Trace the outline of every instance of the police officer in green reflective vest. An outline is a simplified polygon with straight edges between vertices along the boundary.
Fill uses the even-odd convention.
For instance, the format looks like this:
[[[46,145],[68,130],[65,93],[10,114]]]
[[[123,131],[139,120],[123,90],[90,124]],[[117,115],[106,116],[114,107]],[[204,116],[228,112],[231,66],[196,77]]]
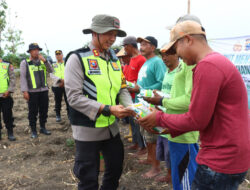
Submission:
[[[50,77],[52,78],[53,82],[52,90],[54,94],[55,106],[56,117],[56,121],[59,122],[61,121],[61,116],[60,111],[61,113],[61,105],[63,95],[66,104],[67,114],[68,112],[68,106],[67,99],[64,86],[64,66],[63,54],[61,50],[56,50],[55,53],[57,61],[57,62],[52,64],[54,71],[53,73],[50,73]]]
[[[115,17],[107,15],[96,15],[92,20],[92,24],[90,28],[83,30],[83,34],[92,34],[92,40],[88,47],[83,48],[73,51],[66,57],[65,80],[65,88],[69,105],[70,117],[73,133],[76,144],[76,154],[74,168],[74,172],[79,180],[78,190],[98,190],[98,181],[100,157],[100,152],[102,153],[105,163],[105,170],[100,190],[114,190],[118,188],[120,175],[121,177],[124,155],[124,150],[122,141],[121,141],[116,117],[121,118],[134,114],[125,107],[132,103],[131,97],[126,88],[126,84],[122,72],[120,63],[114,52],[111,48],[117,37],[123,37],[127,34],[120,29],[120,21]],[[121,105],[115,104],[119,98]]]
[[[20,65],[20,74],[21,90],[23,93],[24,99],[28,101],[28,107],[29,111],[28,115],[29,123],[32,133],[31,138],[38,138],[36,127],[37,116],[39,112],[40,129],[40,133],[50,136],[51,132],[47,130],[45,125],[47,121],[49,100],[48,94],[47,73],[51,73],[54,71],[51,64],[38,52],[42,50],[37,43],[33,43],[29,45],[28,53],[30,53],[30,58],[22,61]]]
[[[11,93],[13,93],[15,89],[15,78],[14,67],[10,63],[4,62],[0,58],[0,115],[2,111],[3,116],[3,120],[5,124],[6,130],[7,128],[8,139],[11,141],[15,141],[16,139],[14,136],[13,131],[13,127],[14,127],[13,123],[14,121],[12,111],[13,104],[13,100],[11,96]],[[1,129],[2,131],[2,125],[0,122],[0,141],[2,137]]]

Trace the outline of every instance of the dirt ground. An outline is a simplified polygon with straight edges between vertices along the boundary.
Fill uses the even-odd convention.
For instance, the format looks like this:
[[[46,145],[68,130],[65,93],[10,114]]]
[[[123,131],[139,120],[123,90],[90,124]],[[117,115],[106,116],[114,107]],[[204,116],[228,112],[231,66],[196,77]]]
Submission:
[[[38,139],[34,140],[30,138],[30,131],[27,118],[28,112],[27,104],[20,93],[19,80],[17,80],[17,89],[13,96],[15,102],[13,111],[16,125],[14,131],[17,141],[11,142],[7,140],[6,131],[4,128],[3,133],[3,138],[0,142],[0,190],[77,190],[77,180],[73,174],[72,170],[74,162],[74,157],[75,149],[73,143],[71,128],[67,119],[65,108],[65,104],[63,104],[62,118],[62,122],[56,123],[55,118],[53,93],[50,91],[49,95],[50,99],[47,127],[52,133],[51,137],[40,134]],[[172,189],[171,185],[163,183],[157,183],[152,180],[145,180],[140,176],[149,169],[149,166],[139,165],[137,160],[131,157],[132,151],[125,150],[125,158],[123,175],[121,177],[119,190],[165,190]],[[249,180],[250,182],[250,173],[248,173],[247,180],[241,185],[240,190],[250,189]],[[120,128],[122,137],[128,133],[128,126],[120,124]],[[123,140],[126,147],[130,144],[125,140]],[[162,163],[162,171],[164,172],[164,163]]]

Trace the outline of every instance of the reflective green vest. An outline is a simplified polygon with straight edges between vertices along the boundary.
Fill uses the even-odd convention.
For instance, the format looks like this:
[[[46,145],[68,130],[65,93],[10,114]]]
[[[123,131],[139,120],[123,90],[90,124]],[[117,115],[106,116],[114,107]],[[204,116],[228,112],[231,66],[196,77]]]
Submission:
[[[28,59],[25,61],[27,61],[28,73],[27,77],[28,85],[30,89],[37,89],[42,88],[47,86],[46,71],[46,67],[43,61],[40,61],[40,65],[38,66],[34,65],[33,62]]]
[[[64,62],[62,63],[55,63],[52,65],[54,69],[54,75],[61,79],[64,79]]]
[[[116,100],[122,84],[122,73],[121,66],[119,60],[114,58],[107,61],[102,58],[98,56],[94,56],[91,50],[85,48],[85,51],[77,52],[79,59],[81,56],[81,60],[83,67],[84,78],[83,87],[83,94],[87,97],[105,105],[117,105]],[[95,121],[90,120],[87,116],[70,107],[71,124],[76,125],[83,126],[100,128],[101,127],[107,127],[115,122],[115,116],[111,115],[112,116],[107,117],[101,114]]]
[[[8,74],[9,67],[9,63],[0,62],[0,93],[6,93],[4,92],[8,91],[9,83],[9,72]]]

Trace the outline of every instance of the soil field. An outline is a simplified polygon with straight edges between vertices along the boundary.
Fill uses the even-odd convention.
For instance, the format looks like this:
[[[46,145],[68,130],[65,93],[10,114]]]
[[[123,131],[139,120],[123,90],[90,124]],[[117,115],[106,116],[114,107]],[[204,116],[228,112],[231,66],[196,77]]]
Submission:
[[[14,102],[14,106],[13,111],[15,119],[15,124],[14,133],[17,139],[14,143],[7,140],[6,131],[4,128],[3,133],[3,138],[0,142],[0,190],[77,190],[77,180],[72,171],[74,160],[74,155],[75,151],[71,128],[65,110],[65,105],[63,102],[62,118],[62,122],[58,123],[55,121],[54,102],[54,98],[51,89],[49,93],[50,102],[48,116],[47,128],[52,132],[52,136],[46,136],[41,134],[40,133],[38,139],[30,139],[30,129],[28,125],[28,111],[27,104],[20,91],[19,79],[17,79],[17,91],[13,94]],[[171,185],[163,183],[158,183],[151,179],[145,180],[140,176],[150,168],[147,166],[138,164],[138,160],[130,156],[133,152],[125,149],[125,157],[123,174],[120,180],[120,185],[119,190],[167,190],[172,189]],[[240,190],[250,189],[249,180],[250,182],[250,175],[248,172],[247,180],[241,185]],[[120,123],[121,138],[128,133],[128,126]],[[123,139],[125,147],[131,144]],[[164,169],[164,163],[162,163],[162,173],[166,172]],[[101,177],[103,173],[100,173],[100,184],[101,182]]]

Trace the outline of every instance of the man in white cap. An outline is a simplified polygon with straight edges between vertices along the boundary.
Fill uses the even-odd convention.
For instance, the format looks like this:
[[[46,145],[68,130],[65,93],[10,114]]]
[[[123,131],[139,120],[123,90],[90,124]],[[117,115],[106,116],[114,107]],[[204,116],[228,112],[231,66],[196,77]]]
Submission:
[[[165,153],[165,158],[170,157],[171,162],[167,159],[167,164],[168,172],[170,167],[171,169],[172,184],[174,190],[190,189],[192,183],[196,172],[197,166],[196,157],[199,149],[198,142],[199,137],[199,133],[195,131],[192,131],[173,138],[168,134],[164,135],[160,135],[157,140],[157,156],[161,159],[162,148],[164,152],[169,150],[169,153]],[[192,69],[197,65],[191,65],[189,66],[181,60],[175,52],[165,51],[163,50],[162,54],[161,54],[164,61],[168,68],[163,81],[162,90],[164,93],[169,94],[170,98],[161,102],[166,109],[166,113],[171,114],[181,114],[187,112],[190,104],[190,99],[192,90],[193,78],[193,74]],[[191,20],[201,24],[200,19],[196,16],[188,14],[178,18],[177,23],[183,22],[187,20]],[[150,103],[158,106],[162,97],[160,96],[156,96],[152,98],[147,98]],[[165,180],[169,179],[167,174]],[[164,179],[159,177],[158,180]],[[172,165],[169,167],[169,162]]]

